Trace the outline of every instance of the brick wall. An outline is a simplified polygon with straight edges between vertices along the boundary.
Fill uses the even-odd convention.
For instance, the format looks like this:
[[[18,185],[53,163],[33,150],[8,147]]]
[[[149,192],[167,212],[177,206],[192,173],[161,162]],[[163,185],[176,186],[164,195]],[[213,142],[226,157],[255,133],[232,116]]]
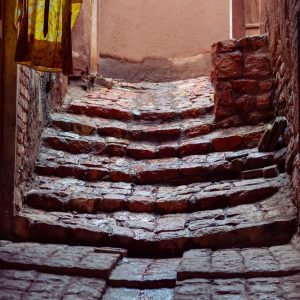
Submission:
[[[287,172],[291,175],[294,189],[295,199],[300,209],[300,191],[299,187],[300,183],[300,178],[299,174],[300,170],[299,145],[299,93],[298,68],[299,64],[298,55],[298,15],[300,7],[300,2],[296,0],[274,0],[270,1],[265,1],[264,5],[266,30],[269,34],[270,46],[270,55],[272,68],[274,75],[275,90],[274,97],[274,105],[277,115],[283,115],[287,117],[288,123],[288,130],[287,134],[289,141],[286,166]]]
[[[17,208],[21,206],[22,201],[21,197],[21,193],[24,188],[27,181],[31,176],[39,145],[39,140],[43,127],[47,123],[50,110],[58,110],[61,105],[66,85],[65,79],[62,75],[58,75],[38,72],[25,66],[20,66],[18,69],[17,105],[16,134],[17,138],[16,153],[16,172],[15,176],[16,192],[16,204]]]
[[[215,88],[215,115],[217,120],[228,118],[233,118],[238,119],[237,123],[243,123],[256,124],[262,121],[269,120],[273,117],[272,100],[272,89],[273,83],[270,65],[270,59],[268,49],[268,39],[267,35],[260,36],[246,37],[239,40],[228,40],[216,43],[212,47],[212,70],[211,75],[213,84]]]

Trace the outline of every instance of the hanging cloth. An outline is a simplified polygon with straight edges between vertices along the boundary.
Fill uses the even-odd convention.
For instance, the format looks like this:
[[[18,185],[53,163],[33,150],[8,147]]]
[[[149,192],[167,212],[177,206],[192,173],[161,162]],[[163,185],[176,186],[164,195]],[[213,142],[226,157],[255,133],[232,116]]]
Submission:
[[[72,42],[71,29],[74,25],[80,11],[82,0],[17,0],[15,16],[15,25],[18,30],[18,38],[15,59],[17,63],[27,65],[40,71],[55,72],[62,72],[67,75],[73,74],[72,51]]]

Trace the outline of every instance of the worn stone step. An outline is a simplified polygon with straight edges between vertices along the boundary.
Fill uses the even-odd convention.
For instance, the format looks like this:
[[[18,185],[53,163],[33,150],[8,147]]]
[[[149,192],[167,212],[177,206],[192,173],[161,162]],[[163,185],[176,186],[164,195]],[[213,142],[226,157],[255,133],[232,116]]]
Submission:
[[[1,268],[19,270],[32,270],[52,274],[98,278],[106,280],[111,287],[134,288],[140,289],[159,288],[174,288],[176,284],[177,272],[180,258],[158,259],[132,258],[126,258],[127,250],[118,248],[100,248],[49,244],[31,243],[19,243],[0,240],[0,262]]]
[[[129,253],[141,257],[163,257],[179,255],[185,250],[195,248],[212,248],[266,246],[288,242],[296,229],[297,213],[291,195],[290,188],[286,187],[265,201],[228,208],[181,214],[160,215],[145,213],[133,213],[125,211],[113,213],[84,214],[60,212],[48,212],[25,208],[16,216],[15,229],[15,235],[20,239],[29,239],[35,241],[60,242],[69,243],[119,247],[128,249]]]
[[[144,289],[122,288],[115,288],[109,287],[111,288],[108,288],[105,294],[102,299],[105,300],[173,300],[174,294],[174,289],[163,288],[159,289]]]
[[[178,266],[181,258],[157,259],[126,258],[125,258],[119,262],[115,269],[112,272],[110,276],[108,281],[110,286],[115,287],[137,288],[139,289],[162,288],[174,288],[176,284],[177,272]]]
[[[136,83],[114,82],[112,89],[97,86],[86,94],[71,85],[68,97],[72,99],[65,107],[66,111],[77,114],[85,114],[89,116],[123,120],[170,120],[177,119],[196,118],[213,110],[213,98],[211,84],[208,77],[199,78],[173,82],[163,83]]]
[[[126,156],[137,159],[146,159],[166,157],[182,157],[195,154],[204,154],[221,151],[231,151],[257,147],[266,126],[245,126],[238,128],[233,128],[218,130],[200,137],[188,138],[184,138],[174,142],[164,142],[158,143],[142,142],[134,142],[124,139],[109,137],[104,138],[97,135],[84,136],[71,132],[66,132],[49,128],[43,133],[42,140],[45,146],[75,154],[90,153],[97,155],[120,156]]]
[[[55,274],[75,276],[92,277],[100,278],[104,279],[108,278],[111,272],[116,266],[118,261],[128,254],[125,249],[111,248],[100,248],[73,246],[49,244],[29,243],[15,243],[8,241],[0,241],[0,264],[2,268],[6,268],[24,270],[34,270],[42,272]]]
[[[130,101],[132,99],[119,99],[117,102],[111,99],[101,99],[101,96],[97,99],[88,96],[83,98],[73,100],[66,108],[66,112],[70,113],[86,115],[92,117],[97,117],[120,120],[135,120],[158,121],[156,120],[164,121],[180,119],[197,118],[201,116],[212,112],[214,107],[213,101],[207,96],[199,96],[196,103],[190,103],[186,101],[185,105],[181,107],[164,107],[162,102],[160,107],[139,108],[137,104]]]
[[[87,278],[78,276],[74,276],[51,274],[44,273],[36,271],[25,271],[0,269],[0,300],[14,299],[18,300],[25,299],[47,299],[56,300],[63,299],[67,300],[78,299],[84,299],[95,300],[102,299],[106,289],[106,284],[105,280],[97,278]]]
[[[211,114],[197,119],[176,121],[162,123],[131,121],[122,121],[88,117],[83,115],[79,115],[64,113],[52,113],[50,119],[51,123],[54,128],[58,128],[64,131],[73,132],[82,135],[88,135],[97,134],[101,136],[108,136],[118,138],[124,138],[130,140],[150,140],[154,141],[169,140],[175,140],[181,137],[191,137],[200,136],[212,132],[216,127],[213,115]]]
[[[291,275],[296,273],[300,273],[300,243],[290,243],[288,244],[264,248],[224,249],[214,251],[210,249],[196,249],[185,252],[179,266],[177,276],[178,280],[183,280],[195,278],[215,279],[240,278],[271,277],[277,277]]]
[[[32,187],[25,195],[25,203],[33,208],[49,211],[74,211],[82,213],[113,212],[123,210],[133,212],[146,212],[163,214],[193,212],[193,211],[214,209],[235,206],[241,204],[251,203],[265,199],[275,194],[286,181],[285,176],[282,175],[277,178],[271,179],[262,178],[253,180],[241,180],[211,183],[198,183],[181,186],[144,185],[139,186],[127,183],[120,183],[100,182],[92,183],[70,178],[37,177]]]
[[[138,184],[152,184],[156,183],[165,184],[187,184],[195,182],[199,182],[218,181],[239,178],[242,172],[248,170],[266,167],[274,164],[275,153],[261,153],[254,149],[250,149],[234,152],[223,152],[211,153],[207,155],[199,155],[189,156],[182,158],[171,158],[144,160],[138,161],[128,158],[98,156],[90,154],[81,154],[75,155],[64,152],[46,148],[41,148],[35,167],[37,174],[46,176],[69,177],[90,181],[98,181],[100,180],[118,182],[130,182]]]
[[[57,300],[64,299],[69,300],[80,299],[97,300],[101,299],[112,300],[172,300],[174,289],[172,288],[144,289],[136,289],[121,287],[122,288],[110,287],[107,285],[105,280],[97,278],[87,278],[87,277],[52,274],[35,271],[26,271],[10,269],[0,269],[0,300],[14,299],[18,300],[25,299],[46,299]]]
[[[177,286],[174,292],[174,300],[192,300],[196,299],[207,300],[255,300],[259,299],[282,300],[298,300],[300,293],[300,273],[292,276],[259,278],[261,277],[247,279],[243,278],[225,279],[204,279],[200,278],[192,279],[188,279],[184,281],[177,282]]]

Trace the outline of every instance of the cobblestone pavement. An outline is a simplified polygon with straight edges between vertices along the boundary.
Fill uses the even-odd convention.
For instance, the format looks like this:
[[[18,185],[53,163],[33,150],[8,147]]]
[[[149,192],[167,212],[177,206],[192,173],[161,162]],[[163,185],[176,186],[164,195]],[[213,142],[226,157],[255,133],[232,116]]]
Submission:
[[[15,242],[0,241],[0,299],[123,299],[127,300],[218,299],[300,299],[300,238],[295,237],[297,212],[292,200],[289,181],[284,168],[286,150],[283,142],[275,152],[258,152],[257,147],[267,124],[242,125],[239,119],[233,117],[217,123],[213,115],[212,91],[208,78],[202,78],[170,83],[147,83],[133,84],[116,82],[112,89],[96,87],[88,92],[79,91],[77,87],[71,87],[62,112],[51,114],[51,122],[42,134],[40,151],[36,162],[34,178],[30,181],[24,194],[24,207],[16,215],[14,231]]]

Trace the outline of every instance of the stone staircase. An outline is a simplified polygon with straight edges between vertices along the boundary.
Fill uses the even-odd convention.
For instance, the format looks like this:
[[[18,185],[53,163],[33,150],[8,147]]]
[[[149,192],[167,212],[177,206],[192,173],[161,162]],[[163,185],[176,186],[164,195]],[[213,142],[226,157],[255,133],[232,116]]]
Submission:
[[[82,295],[68,292],[72,281],[86,282],[84,288],[91,293],[85,299],[202,299],[299,299],[300,256],[298,239],[291,240],[297,228],[296,208],[293,203],[288,179],[284,172],[284,148],[280,147],[274,152],[258,152],[257,146],[265,129],[265,124],[246,126],[233,117],[217,123],[213,115],[212,91],[208,79],[204,77],[175,83],[141,84],[116,83],[112,89],[96,88],[86,94],[75,87],[71,87],[63,112],[51,114],[51,122],[42,135],[40,151],[35,166],[35,175],[24,196],[24,207],[16,216],[15,235],[17,240],[47,243],[77,245],[72,247],[67,246],[32,244],[10,244],[4,241],[0,247],[0,260],[7,270],[0,274],[7,281],[28,281],[32,276],[40,280],[47,273],[65,276],[58,299]],[[90,292],[94,286],[95,296]],[[32,288],[37,283],[31,280]]]

